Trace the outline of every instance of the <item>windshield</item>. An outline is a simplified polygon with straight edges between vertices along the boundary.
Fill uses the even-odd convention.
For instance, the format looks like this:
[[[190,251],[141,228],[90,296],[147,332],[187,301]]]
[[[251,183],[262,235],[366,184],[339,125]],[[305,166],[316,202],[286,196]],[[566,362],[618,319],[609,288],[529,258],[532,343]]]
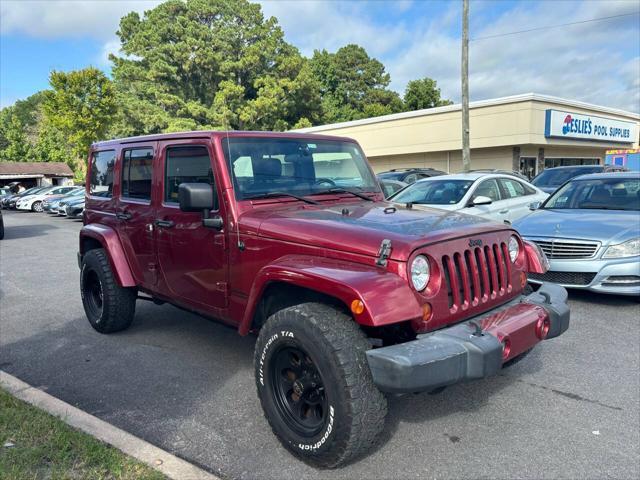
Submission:
[[[546,169],[532,180],[532,184],[538,187],[542,187],[559,186],[574,177],[585,174],[598,173],[602,171],[602,167],[598,166],[594,166],[592,167],[564,168],[556,168]]]
[[[462,199],[474,182],[469,180],[451,180],[439,179],[437,180],[426,180],[417,182],[407,187],[389,199],[394,202],[403,203],[427,204],[440,205],[457,204]]]
[[[640,210],[640,178],[609,178],[605,179],[595,179],[575,180],[568,183],[551,196],[545,203],[542,208],[549,209],[590,209],[613,210]]]
[[[299,196],[311,195],[338,188],[362,191],[379,192],[380,188],[358,146],[350,142],[281,138],[230,137],[222,140],[223,149],[233,178],[236,197],[239,200],[274,193],[292,194]]]

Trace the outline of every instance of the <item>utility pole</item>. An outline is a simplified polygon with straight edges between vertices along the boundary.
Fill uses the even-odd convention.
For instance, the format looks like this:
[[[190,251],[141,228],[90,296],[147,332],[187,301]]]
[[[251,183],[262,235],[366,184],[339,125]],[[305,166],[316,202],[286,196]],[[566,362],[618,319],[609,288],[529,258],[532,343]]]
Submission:
[[[470,154],[469,131],[469,99],[468,76],[468,57],[469,39],[468,26],[469,0],[463,0],[463,14],[462,37],[462,51],[461,72],[462,94],[462,154],[463,170],[467,173],[470,169]]]

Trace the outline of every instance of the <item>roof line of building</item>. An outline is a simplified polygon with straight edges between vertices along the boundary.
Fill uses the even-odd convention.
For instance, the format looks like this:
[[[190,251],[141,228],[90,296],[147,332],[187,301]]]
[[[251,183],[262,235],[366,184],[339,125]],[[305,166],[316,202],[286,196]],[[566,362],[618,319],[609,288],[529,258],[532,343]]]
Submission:
[[[564,99],[559,97],[530,93],[522,94],[472,102],[469,103],[470,108],[476,108],[521,102],[528,101],[534,101],[554,103],[565,106],[595,110],[599,112],[630,117],[636,120],[640,120],[640,114],[624,110],[601,106],[580,101]],[[424,116],[461,110],[461,103],[444,106],[398,113],[363,119],[304,128],[292,130],[294,132],[300,132],[309,133],[348,127],[358,126],[379,123],[390,121]]]

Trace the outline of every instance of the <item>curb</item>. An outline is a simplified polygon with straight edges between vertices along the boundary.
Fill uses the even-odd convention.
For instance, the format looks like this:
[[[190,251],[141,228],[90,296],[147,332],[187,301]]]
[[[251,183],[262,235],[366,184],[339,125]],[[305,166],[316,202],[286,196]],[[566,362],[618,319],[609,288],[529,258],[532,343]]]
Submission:
[[[126,454],[142,462],[172,479],[177,480],[221,480],[220,478],[145,441],[38,389],[1,370],[0,371],[0,385],[12,395],[59,418],[69,425],[90,435],[116,448]]]

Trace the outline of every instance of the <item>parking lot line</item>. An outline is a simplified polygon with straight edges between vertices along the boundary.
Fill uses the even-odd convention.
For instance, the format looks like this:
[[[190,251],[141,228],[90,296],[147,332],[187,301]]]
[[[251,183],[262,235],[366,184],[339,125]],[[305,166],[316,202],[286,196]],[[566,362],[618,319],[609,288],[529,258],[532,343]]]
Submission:
[[[93,436],[157,470],[172,479],[181,480],[220,480],[217,476],[210,473],[106,422],[44,392],[1,370],[0,371],[0,385],[12,395],[61,419],[69,425]]]

